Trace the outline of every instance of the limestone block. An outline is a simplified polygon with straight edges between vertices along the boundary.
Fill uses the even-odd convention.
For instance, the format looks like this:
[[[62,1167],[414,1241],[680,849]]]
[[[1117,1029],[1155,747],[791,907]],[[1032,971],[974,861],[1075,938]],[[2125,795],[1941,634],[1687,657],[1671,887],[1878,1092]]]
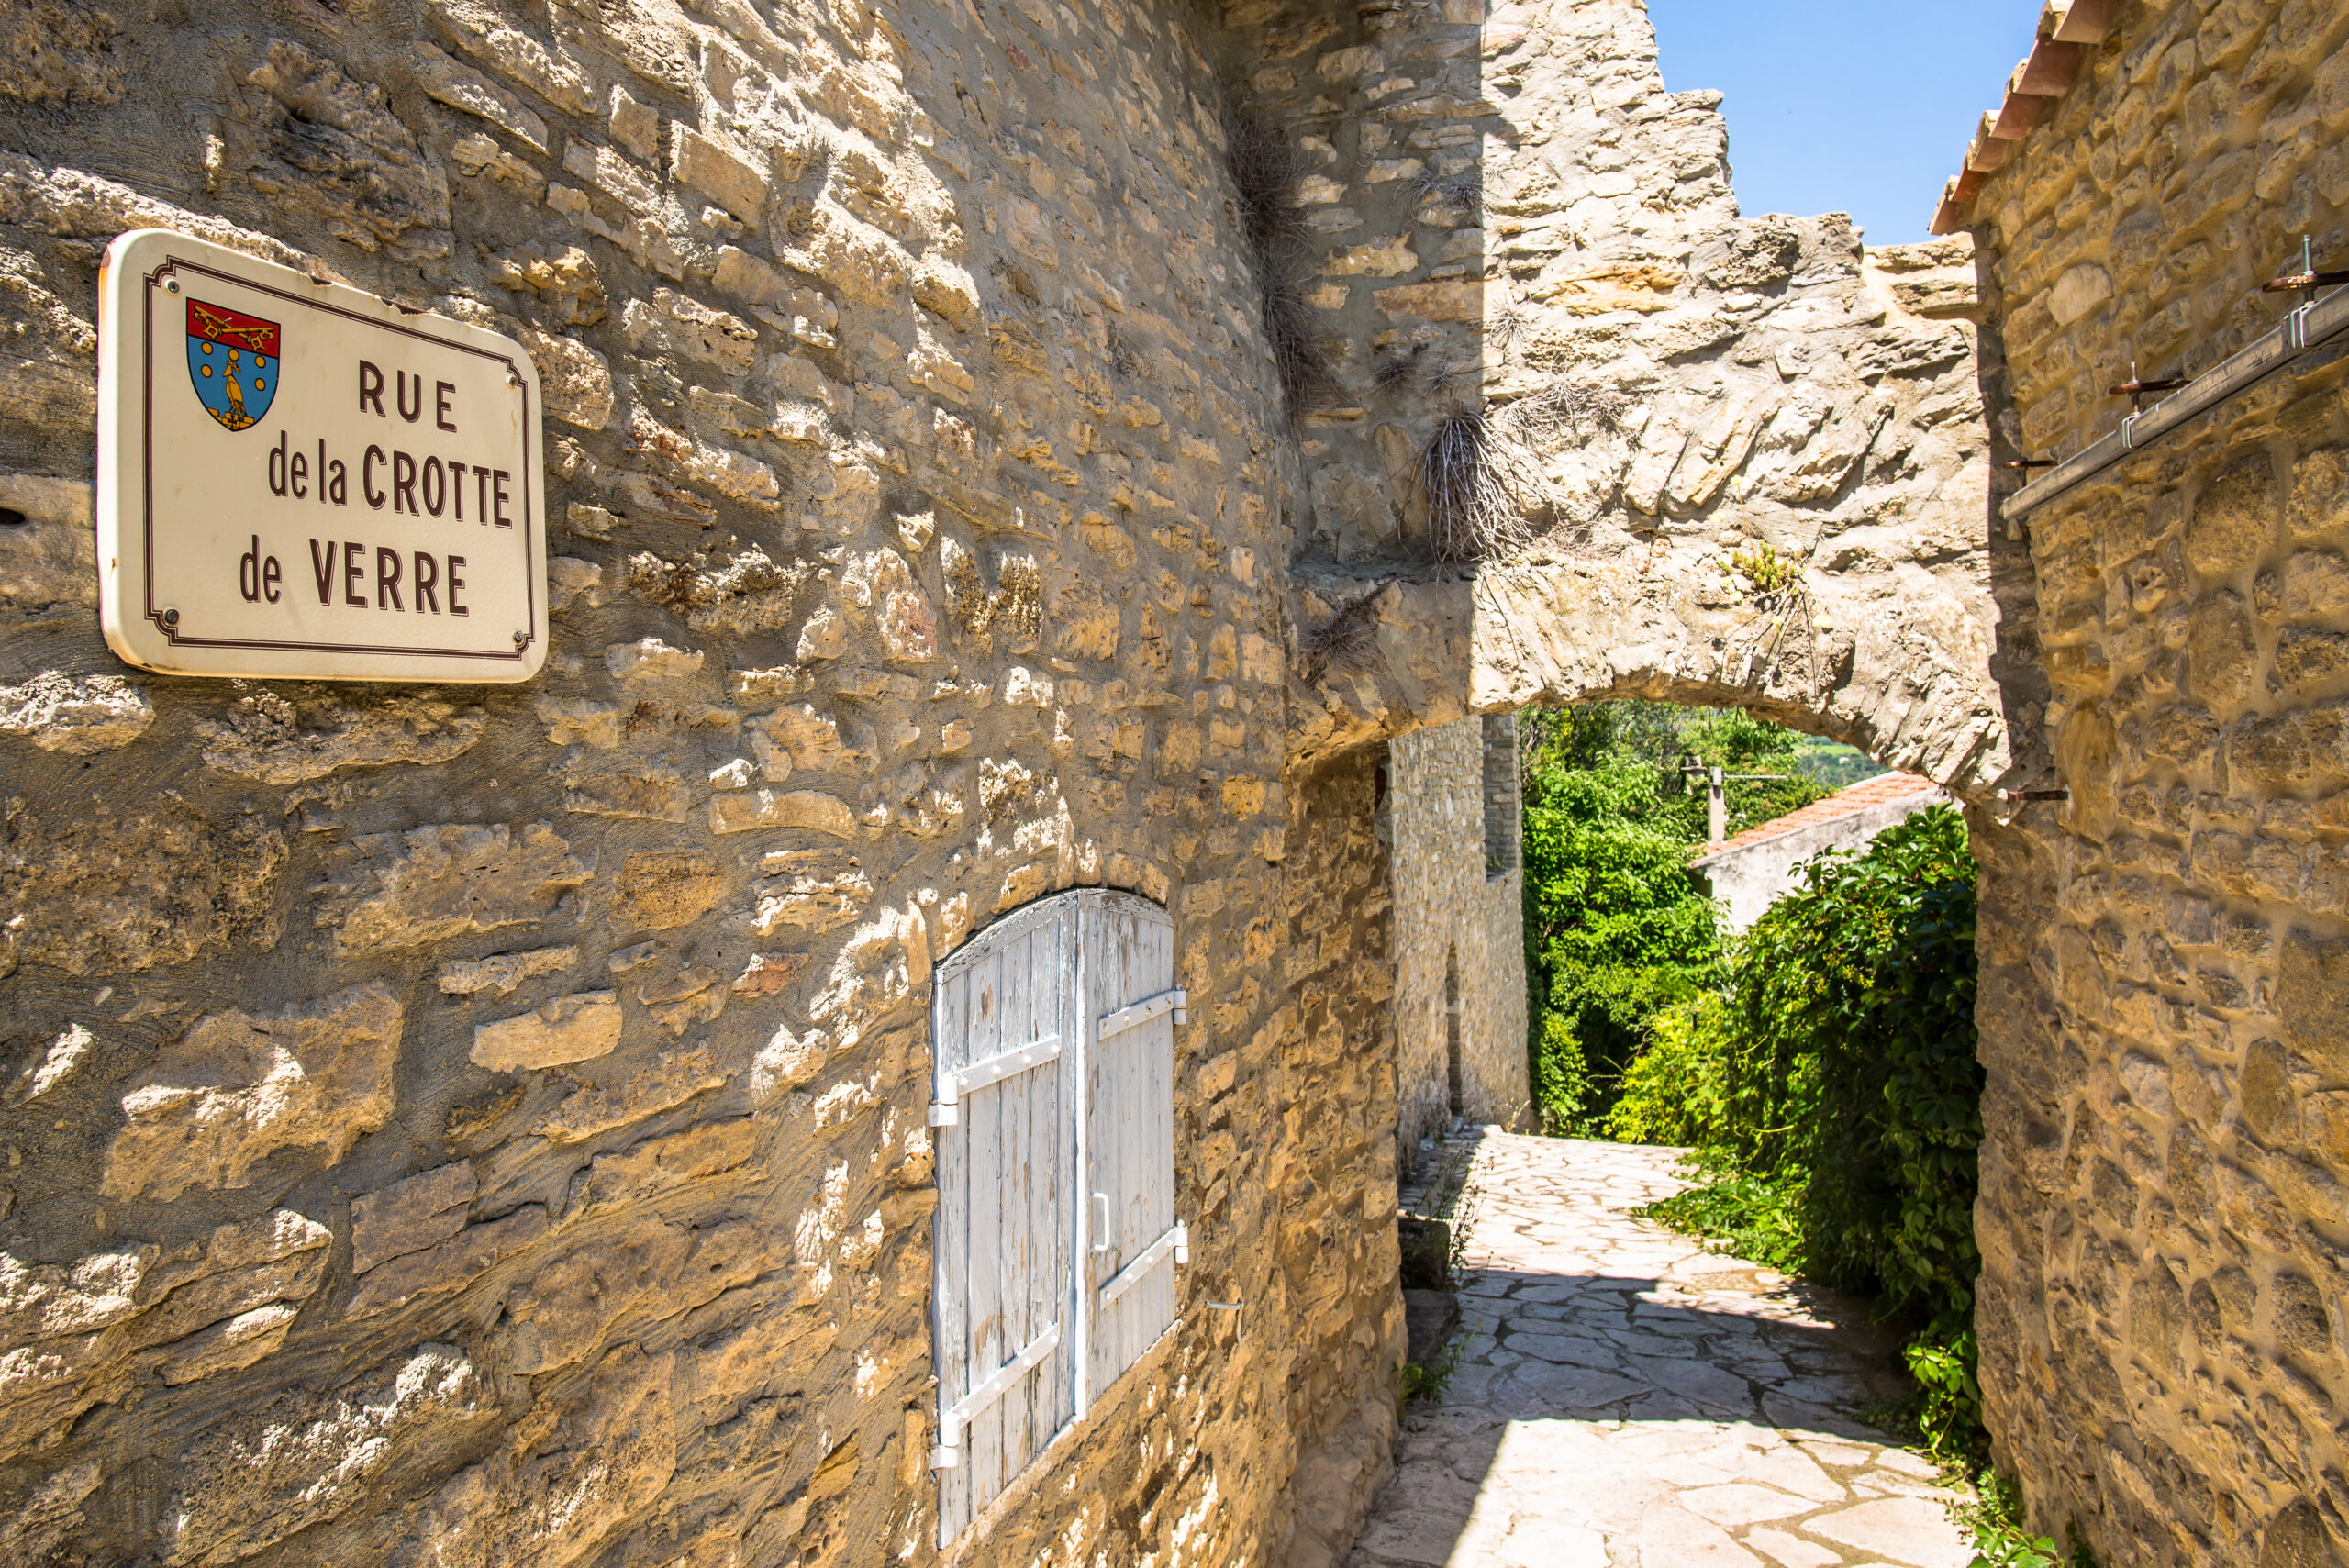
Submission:
[[[765,828],[796,828],[820,832],[843,840],[856,837],[856,817],[848,806],[835,796],[813,791],[796,791],[779,795],[764,788],[756,791],[716,795],[711,802],[711,831],[723,834]]]
[[[926,662],[938,656],[936,611],[920,590],[904,559],[895,550],[884,549],[853,557],[841,579],[840,603],[852,617],[870,626],[882,643],[886,658],[894,662]]]
[[[719,1068],[707,1049],[684,1049],[662,1052],[648,1068],[610,1087],[581,1089],[565,1098],[547,1118],[531,1129],[532,1133],[558,1145],[576,1143],[675,1107],[700,1095],[721,1087],[733,1074]]]
[[[874,894],[871,879],[852,862],[818,851],[822,858],[815,862],[777,869],[782,873],[758,895],[751,917],[755,934],[765,938],[788,926],[814,934],[831,929],[857,919]]]
[[[2331,683],[2349,673],[2349,634],[2288,628],[2277,636],[2274,670],[2277,680],[2288,690]]]
[[[2349,1073],[2349,945],[2322,940],[2295,929],[2283,943],[2275,993],[2275,1009],[2291,1044],[2314,1062],[2328,1078],[2337,1080]]]
[[[231,103],[226,154],[278,221],[312,221],[366,251],[384,251],[399,260],[422,260],[446,256],[451,248],[447,177],[395,114],[382,87],[348,77],[340,68],[289,39],[274,39]],[[321,131],[335,133],[329,162],[317,152]]]
[[[22,1067],[0,1095],[0,1103],[11,1107],[32,1102],[73,1077],[92,1054],[97,1041],[88,1029],[78,1024],[70,1025]]]
[[[623,1521],[658,1499],[676,1467],[677,1438],[671,1392],[674,1356],[649,1356],[633,1344],[607,1353],[584,1385],[584,1404],[567,1409],[546,1396],[504,1447],[444,1484],[424,1510],[409,1551],[394,1560],[395,1568],[496,1564],[501,1568],[560,1568],[581,1560]]]
[[[2210,483],[2196,498],[2185,539],[2187,557],[2192,567],[2209,580],[2229,577],[2257,563],[2272,545],[2279,520],[2280,505],[2273,461],[2263,451],[2240,460]]]
[[[552,147],[544,122],[512,95],[471,68],[462,65],[432,44],[420,42],[415,46],[410,66],[418,85],[431,98],[489,122],[543,155]]]
[[[1381,310],[1393,319],[1417,319],[1434,322],[1480,320],[1484,311],[1485,284],[1478,279],[1458,278],[1393,286],[1374,291],[1373,297]]]
[[[469,1226],[428,1249],[388,1261],[363,1276],[343,1316],[354,1321],[395,1309],[422,1296],[461,1288],[511,1255],[535,1243],[547,1233],[548,1218],[544,1207],[533,1204],[486,1223]]]
[[[242,1370],[281,1349],[300,1309],[291,1303],[278,1302],[259,1307],[218,1322],[169,1346],[152,1360],[158,1374],[166,1385],[176,1387],[226,1372]]]
[[[425,827],[404,833],[364,836],[353,841],[337,867],[344,879],[330,884],[315,921],[321,927],[338,926],[338,948],[347,953],[402,948],[546,919],[569,893],[587,881],[594,868],[568,853],[568,844],[543,821],[516,830],[505,825]]]
[[[23,523],[0,528],[0,616],[37,612],[57,604],[95,605],[97,595],[90,485],[29,475],[0,474],[0,505],[23,516]],[[6,273],[0,271],[0,288],[6,288]]]
[[[502,998],[530,979],[573,968],[578,962],[578,949],[570,945],[490,955],[483,960],[455,961],[441,965],[437,975],[437,988],[445,995],[472,995],[488,992]]]
[[[99,1461],[91,1460],[59,1470],[32,1489],[9,1518],[0,1524],[0,1564],[7,1568],[38,1568],[56,1561],[56,1552],[81,1529],[86,1518],[81,1507],[101,1485],[105,1473]]]
[[[80,756],[118,749],[139,737],[153,720],[155,711],[141,687],[120,676],[105,675],[75,677],[58,672],[44,672],[21,686],[0,686],[0,735],[28,740],[42,750]]]
[[[703,1180],[739,1168],[750,1160],[755,1149],[755,1129],[751,1118],[743,1117],[723,1121],[707,1122],[676,1133],[646,1140],[620,1152],[600,1156],[573,1179],[567,1207],[568,1214],[578,1215],[640,1201],[691,1182]]]
[[[674,1036],[680,1036],[694,1024],[713,1021],[724,1011],[729,994],[722,983],[725,977],[717,971],[694,962],[666,962],[633,986],[637,999],[651,1016]]]
[[[448,42],[573,114],[589,115],[595,107],[588,79],[579,63],[565,51],[545,44],[517,28],[504,15],[481,0],[429,0],[425,18]]]
[[[282,1344],[292,1318],[323,1281],[331,1235],[326,1228],[291,1211],[282,1210],[244,1224],[218,1227],[206,1247],[184,1251],[153,1271],[140,1287],[142,1298],[170,1293],[121,1331],[126,1344],[147,1350],[139,1362],[156,1367],[169,1381],[182,1383],[251,1364]]]
[[[675,178],[711,197],[745,223],[757,224],[763,207],[768,181],[766,174],[736,150],[718,139],[680,124],[672,125],[671,167]]]
[[[2248,699],[2257,684],[2259,657],[2246,605],[2239,595],[2222,592],[2208,595],[2194,607],[2188,635],[2187,660],[2193,694],[2212,709],[2228,709]]]
[[[777,564],[760,546],[752,545],[732,553],[675,563],[646,551],[629,559],[629,583],[633,594],[677,613],[698,633],[743,635],[779,630],[793,618],[799,592],[815,573],[806,563]]]
[[[352,1273],[362,1274],[384,1261],[432,1247],[462,1229],[477,1184],[472,1162],[461,1161],[412,1177],[352,1201]]]
[[[2058,279],[2049,295],[2048,307],[2059,325],[2069,326],[2114,295],[2113,280],[2103,267],[2088,262],[2070,268]]]
[[[108,1197],[145,1196],[165,1203],[191,1186],[241,1188],[251,1167],[284,1148],[317,1149],[323,1163],[334,1163],[363,1134],[383,1125],[393,1108],[393,1078],[405,1012],[395,993],[381,981],[259,1018],[238,1010],[206,1017],[159,1053],[154,1064],[131,1081],[120,1102],[128,1122],[109,1145],[100,1191]]]
[[[426,1344],[387,1375],[355,1382],[328,1395],[287,1391],[254,1415],[231,1418],[180,1456],[177,1483],[163,1525],[166,1562],[214,1568],[253,1554],[301,1529],[337,1518],[359,1502],[376,1475],[403,1458],[421,1437],[460,1434],[496,1414],[470,1362],[454,1345]]]
[[[2349,777],[2349,705],[2334,701],[2239,723],[2229,742],[2229,764],[2245,778],[2270,788],[2292,789]]]
[[[725,895],[727,884],[714,857],[700,851],[632,851],[627,858],[617,882],[613,917],[622,927],[640,929],[669,929],[690,924],[708,912]]]
[[[622,1022],[619,1002],[615,992],[575,993],[553,1000],[529,1013],[476,1027],[470,1057],[475,1064],[495,1072],[537,1069],[589,1060],[607,1053],[618,1044]]]
[[[156,1260],[153,1247],[133,1247],[85,1257],[70,1265],[35,1263],[12,1252],[0,1251],[0,1340],[12,1351],[28,1343],[98,1331],[131,1317],[142,1305],[138,1289]]]
[[[403,762],[431,765],[462,754],[479,741],[485,727],[484,712],[428,695],[352,701],[334,697],[294,700],[266,688],[230,703],[223,721],[200,723],[206,763],[218,772],[267,784],[300,783],[346,768]]]
[[[942,257],[926,256],[916,265],[911,281],[911,292],[917,303],[935,314],[958,331],[966,331],[977,322],[980,306],[975,284],[966,269]]]
[[[681,773],[666,764],[643,762],[601,763],[568,762],[561,773],[564,809],[572,813],[630,817],[680,823],[686,820],[694,795]]]
[[[810,703],[781,706],[756,720],[751,729],[754,749],[763,740],[767,747],[757,751],[770,782],[781,782],[795,773],[870,773],[877,764],[876,737],[871,726],[862,720],[821,714]]]
[[[906,292],[908,280],[907,259],[887,234],[826,202],[795,206],[787,226],[796,242],[782,255],[788,264],[821,281],[849,301],[878,308],[888,308]]]
[[[511,329],[528,350],[540,375],[544,412],[583,429],[600,430],[609,427],[615,406],[615,394],[610,368],[604,357],[574,339],[545,333],[527,325],[518,325]]]

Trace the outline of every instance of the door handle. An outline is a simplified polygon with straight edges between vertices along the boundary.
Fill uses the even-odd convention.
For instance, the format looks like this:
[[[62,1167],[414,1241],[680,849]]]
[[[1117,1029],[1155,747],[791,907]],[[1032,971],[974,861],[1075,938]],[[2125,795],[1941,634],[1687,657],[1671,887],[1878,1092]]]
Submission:
[[[1113,1244],[1108,1238],[1110,1226],[1109,1197],[1106,1193],[1092,1193],[1094,1240],[1089,1251],[1097,1254],[1110,1251]]]

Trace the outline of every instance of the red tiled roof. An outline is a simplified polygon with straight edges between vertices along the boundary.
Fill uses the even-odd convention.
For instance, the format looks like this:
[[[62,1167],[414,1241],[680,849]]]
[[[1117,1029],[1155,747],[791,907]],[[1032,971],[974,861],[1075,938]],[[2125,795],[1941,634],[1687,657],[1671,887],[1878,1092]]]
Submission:
[[[1695,864],[1701,864],[1730,851],[1833,821],[1920,793],[1938,790],[1940,786],[1930,778],[1896,773],[1864,781],[1783,817],[1757,826],[1733,837],[1718,846],[1709,846]]]
[[[1950,235],[1969,225],[1974,202],[1988,175],[2010,161],[2035,126],[2072,86],[2091,50],[2107,37],[2113,0],[2045,0],[2032,52],[2009,77],[2000,107],[1984,117],[1965,157],[1961,173],[1947,184],[1930,229],[1934,235]]]

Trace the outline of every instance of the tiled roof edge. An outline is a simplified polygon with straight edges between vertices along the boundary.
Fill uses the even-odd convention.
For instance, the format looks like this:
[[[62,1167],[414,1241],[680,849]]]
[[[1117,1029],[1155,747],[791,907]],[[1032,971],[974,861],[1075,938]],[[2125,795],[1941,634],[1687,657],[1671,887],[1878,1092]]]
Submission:
[[[1999,109],[1984,117],[1964,159],[1961,173],[1947,183],[1929,229],[1935,236],[1953,235],[1970,225],[1975,202],[1988,176],[2012,161],[2035,126],[2051,114],[2054,103],[2076,82],[2093,46],[2102,43],[2110,30],[2111,14],[2121,0],[2044,0],[2032,50],[2010,76]]]
[[[1693,870],[1726,854],[1835,821],[1919,795],[1942,792],[1942,786],[1930,777],[1895,773],[1864,780],[1769,822],[1759,824],[1716,845],[1707,846],[1705,853],[1688,863]],[[1839,807],[1838,803],[1866,791],[1866,797],[1850,800]]]

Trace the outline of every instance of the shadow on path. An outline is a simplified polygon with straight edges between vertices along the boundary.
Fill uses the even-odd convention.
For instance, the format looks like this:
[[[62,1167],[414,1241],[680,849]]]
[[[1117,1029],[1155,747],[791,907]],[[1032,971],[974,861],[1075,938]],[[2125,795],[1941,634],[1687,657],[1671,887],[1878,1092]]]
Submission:
[[[1931,1463],[1858,1418],[1870,1401],[1900,1397],[1907,1386],[1892,1363],[1893,1337],[1868,1324],[1864,1305],[1714,1253],[1631,1212],[1685,1185],[1671,1173],[1680,1151],[1486,1133],[1476,1153],[1461,1362],[1439,1399],[1412,1407],[1397,1445],[1397,1475],[1377,1500],[1348,1568],[1966,1568],[1973,1551],[1948,1515]]]

